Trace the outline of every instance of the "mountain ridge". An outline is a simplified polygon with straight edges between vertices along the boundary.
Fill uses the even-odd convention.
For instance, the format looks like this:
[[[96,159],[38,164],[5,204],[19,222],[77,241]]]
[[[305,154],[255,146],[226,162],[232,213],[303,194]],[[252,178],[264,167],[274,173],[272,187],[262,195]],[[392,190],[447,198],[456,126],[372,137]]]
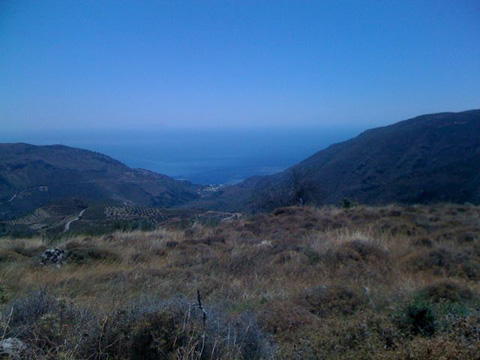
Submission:
[[[480,203],[480,110],[469,110],[460,113],[448,112],[422,115],[390,125],[367,130],[352,139],[332,145],[280,173],[263,177],[252,177],[237,185],[226,188],[207,201],[202,198],[197,205],[206,208],[251,211],[259,211],[270,210],[276,207],[308,202],[316,205],[337,204],[345,197],[367,204],[383,204],[391,202],[406,203],[423,203],[447,201]]]
[[[203,186],[173,179],[167,176],[143,169],[133,169],[119,161],[101,153],[62,145],[46,145],[40,146],[23,143],[0,143],[0,217],[3,218],[22,215],[49,203],[74,198],[81,200],[100,202],[110,201],[135,205],[169,207],[182,204],[198,197]]]
[[[23,143],[0,144],[0,218],[19,216],[51,202],[66,199],[111,202],[130,205],[252,212],[267,211],[277,207],[309,203],[315,205],[339,204],[344,197],[365,204],[377,205],[389,203],[480,202],[480,110],[470,110],[458,113],[448,112],[422,115],[386,126],[369,129],[349,140],[331,145],[282,172],[267,176],[253,176],[235,185],[207,191],[205,186],[171,178],[145,169],[133,169],[119,161],[101,153],[57,144],[40,146]]]

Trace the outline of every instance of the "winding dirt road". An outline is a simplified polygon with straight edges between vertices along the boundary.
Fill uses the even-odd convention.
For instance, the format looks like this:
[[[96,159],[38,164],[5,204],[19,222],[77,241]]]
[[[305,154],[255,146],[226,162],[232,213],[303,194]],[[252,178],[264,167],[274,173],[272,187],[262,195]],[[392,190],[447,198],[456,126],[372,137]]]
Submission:
[[[68,221],[65,225],[64,232],[66,232],[70,230],[70,224],[81,219],[84,213],[87,209],[83,209],[78,215],[77,217]]]

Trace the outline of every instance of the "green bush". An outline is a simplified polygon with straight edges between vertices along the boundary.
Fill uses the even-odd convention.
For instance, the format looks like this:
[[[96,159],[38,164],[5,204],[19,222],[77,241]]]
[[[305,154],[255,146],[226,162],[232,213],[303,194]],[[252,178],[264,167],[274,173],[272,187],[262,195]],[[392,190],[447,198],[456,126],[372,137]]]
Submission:
[[[344,209],[349,209],[353,208],[357,206],[357,203],[347,198],[343,198],[341,202],[341,207]]]
[[[132,359],[154,360],[159,358],[166,359],[173,359],[176,351],[175,343],[182,343],[182,336],[176,335],[179,331],[175,319],[171,314],[165,313],[154,313],[148,315],[141,321],[134,325],[131,338],[130,351]]]
[[[454,282],[448,280],[444,280],[432,284],[422,289],[414,296],[412,300],[399,309],[394,316],[395,321],[398,327],[412,335],[433,336],[437,331],[448,332],[453,331],[454,323],[475,313],[478,306],[478,300],[473,292],[466,287]]]
[[[422,300],[416,299],[412,302],[399,310],[395,317],[396,323],[400,329],[413,335],[419,335],[430,336],[434,335],[436,328],[436,321],[437,319],[432,304]]]

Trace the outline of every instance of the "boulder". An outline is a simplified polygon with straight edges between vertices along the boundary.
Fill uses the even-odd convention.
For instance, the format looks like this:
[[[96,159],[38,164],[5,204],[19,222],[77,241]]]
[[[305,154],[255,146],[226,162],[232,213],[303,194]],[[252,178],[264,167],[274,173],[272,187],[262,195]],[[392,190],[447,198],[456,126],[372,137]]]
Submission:
[[[40,255],[41,264],[44,265],[54,265],[58,266],[62,265],[65,261],[67,256],[65,250],[57,249],[48,249]]]

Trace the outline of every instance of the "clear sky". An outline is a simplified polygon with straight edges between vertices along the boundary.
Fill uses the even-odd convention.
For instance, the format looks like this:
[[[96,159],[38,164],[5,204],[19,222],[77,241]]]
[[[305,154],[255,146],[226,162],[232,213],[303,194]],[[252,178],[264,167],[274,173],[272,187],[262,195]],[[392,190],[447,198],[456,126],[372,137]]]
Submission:
[[[0,123],[3,130],[46,129],[120,129],[205,128],[306,127],[374,126],[390,123],[424,113],[480,108],[480,0],[387,1],[229,0],[86,1],[50,0],[30,1],[0,0]]]

